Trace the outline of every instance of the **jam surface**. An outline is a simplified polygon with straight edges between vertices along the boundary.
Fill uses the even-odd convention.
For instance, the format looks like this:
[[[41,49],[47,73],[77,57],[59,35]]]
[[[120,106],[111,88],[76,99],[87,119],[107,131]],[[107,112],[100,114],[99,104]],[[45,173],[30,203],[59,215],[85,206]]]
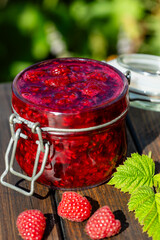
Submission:
[[[111,120],[118,116],[127,108],[128,100],[126,97],[128,86],[126,78],[117,70],[106,64],[95,60],[83,59],[69,58],[67,59],[61,59],[49,60],[32,66],[20,74],[15,79],[13,83],[13,91],[12,104],[15,111],[23,118],[36,122],[38,117],[42,126],[46,126],[62,128],[78,128],[95,126],[97,123],[102,124]]]
[[[26,71],[18,78],[17,83],[18,92],[19,96],[23,98],[28,102],[35,105],[57,112],[66,112],[66,113],[82,111],[89,108],[99,107],[112,101],[118,98],[122,93],[124,89],[124,83],[122,77],[107,65],[93,60],[88,60],[64,59],[56,60],[57,59],[42,63],[30,68]]]
[[[48,159],[43,173],[37,181],[53,188],[68,189],[84,188],[98,185],[106,181],[111,175],[115,168],[122,162],[126,155],[127,150],[125,120],[125,116],[128,106],[128,86],[127,81],[123,75],[118,71],[104,63],[92,60],[80,59],[74,59],[57,59],[44,62],[32,66],[18,75],[13,82],[12,101],[13,108],[20,116],[33,122],[40,122],[40,128],[44,126],[66,128],[79,128],[96,126],[118,118],[114,123],[109,123],[108,126],[90,131],[66,133],[60,132],[52,132],[42,131],[42,135],[44,142],[48,141],[50,143]],[[30,128],[26,124],[22,123],[14,127],[22,129],[22,133],[26,135],[27,139],[20,138],[17,145],[16,158],[22,169],[30,176],[32,175],[37,149],[37,143],[38,137],[36,133],[32,133]],[[41,152],[38,167],[39,172],[43,159],[44,153]],[[121,116],[124,111],[125,113]]]

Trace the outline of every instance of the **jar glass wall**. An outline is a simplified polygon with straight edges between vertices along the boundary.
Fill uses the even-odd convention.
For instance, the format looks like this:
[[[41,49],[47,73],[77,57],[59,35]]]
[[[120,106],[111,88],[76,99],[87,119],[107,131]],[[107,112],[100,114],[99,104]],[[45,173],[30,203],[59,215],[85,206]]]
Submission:
[[[84,188],[99,185],[107,180],[118,165],[122,162],[126,155],[127,149],[125,119],[128,109],[129,102],[128,95],[128,82],[124,75],[116,69],[105,63],[88,59],[66,58],[68,59],[55,59],[36,64],[26,69],[15,78],[12,88],[12,109],[16,116],[23,119],[21,124],[15,123],[15,129],[21,128],[21,132],[28,138],[26,139],[21,137],[18,141],[16,153],[16,159],[21,167],[30,177],[33,171],[37,150],[37,141],[39,140],[37,134],[33,133],[26,123],[28,121],[39,124],[42,134],[43,142],[49,142],[49,155],[43,173],[37,181],[41,183],[54,188],[67,189]],[[38,165],[38,172],[42,164],[44,152],[41,152]]]

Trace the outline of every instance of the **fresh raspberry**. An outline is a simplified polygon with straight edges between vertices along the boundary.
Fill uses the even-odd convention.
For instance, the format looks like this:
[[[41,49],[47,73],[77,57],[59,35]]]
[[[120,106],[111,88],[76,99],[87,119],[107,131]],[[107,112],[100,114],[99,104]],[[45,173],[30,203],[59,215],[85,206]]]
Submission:
[[[114,214],[113,214],[108,206],[103,206],[94,213],[88,221],[85,228],[86,233],[93,239],[100,239],[113,236],[120,232],[121,227],[121,224],[119,220],[116,220]]]
[[[45,230],[46,224],[46,220],[44,216],[41,211],[37,210],[27,210],[23,212],[18,216],[16,224],[19,232],[21,236],[24,240],[41,240],[43,236]]]
[[[92,207],[91,206],[90,202],[84,197],[75,192],[64,192],[62,196],[62,199],[58,207],[58,215],[62,217],[63,218],[67,218],[67,219],[72,221],[81,222],[85,220],[90,217]]]

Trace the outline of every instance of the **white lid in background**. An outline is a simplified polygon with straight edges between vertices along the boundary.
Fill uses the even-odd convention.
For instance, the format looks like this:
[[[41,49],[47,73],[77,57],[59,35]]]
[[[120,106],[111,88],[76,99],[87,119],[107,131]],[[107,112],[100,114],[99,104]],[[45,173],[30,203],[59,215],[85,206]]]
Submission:
[[[131,80],[129,88],[130,97],[130,101],[134,101],[131,105],[145,109],[160,111],[160,57],[151,55],[143,54],[123,54],[125,55],[120,55],[118,58],[108,62],[107,63],[113,66],[125,74],[125,73],[128,69],[131,73]]]

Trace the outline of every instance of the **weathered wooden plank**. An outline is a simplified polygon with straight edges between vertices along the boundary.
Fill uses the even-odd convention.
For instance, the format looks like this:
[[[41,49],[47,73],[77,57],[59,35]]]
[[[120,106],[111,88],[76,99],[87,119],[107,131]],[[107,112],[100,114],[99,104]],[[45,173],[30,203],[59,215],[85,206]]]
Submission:
[[[101,186],[93,188],[87,190],[77,191],[84,196],[88,197],[91,202],[93,207],[93,211],[102,206],[106,205],[110,206],[111,210],[115,213],[116,217],[122,222],[122,232],[116,236],[112,237],[112,239],[117,240],[131,240],[138,239],[145,240],[149,239],[146,233],[142,233],[142,228],[138,222],[135,218],[133,212],[129,212],[127,205],[129,198],[129,194],[125,194],[116,189],[112,186],[105,184],[101,185]],[[66,240],[70,239],[75,240],[79,239],[88,240],[90,239],[86,234],[84,230],[86,223],[86,221],[79,223],[72,222],[61,218],[61,222],[64,234]],[[127,132],[128,138],[128,157],[132,153],[137,151],[135,147],[129,132]],[[59,204],[63,191],[56,191],[56,197],[57,205]]]
[[[47,188],[36,183],[35,192],[37,193],[31,197],[26,197],[7,188],[0,185],[0,202],[1,200],[0,209],[1,214],[0,223],[0,239],[11,239],[20,240],[15,224],[16,219],[19,213],[26,209],[39,209],[46,215],[48,223],[48,233],[46,233],[45,238],[50,240],[54,239],[77,240],[89,240],[89,239],[84,230],[86,222],[80,223],[75,223],[62,219],[57,216],[57,207],[61,199],[62,191],[51,191]],[[130,195],[122,193],[113,187],[106,184],[101,185],[101,186],[78,192],[87,197],[88,197],[92,204],[94,212],[99,207],[106,205],[109,205],[118,218],[122,221],[122,232],[118,235],[112,238],[116,240],[126,240],[140,239],[145,240],[149,239],[146,233],[142,233],[142,228],[135,219],[134,214],[128,211],[127,204]],[[139,151],[141,153],[148,153],[151,149],[153,158],[158,161],[160,145],[160,140],[159,136],[160,130],[160,120],[159,122],[160,113],[158,113],[130,108],[127,122],[129,126],[128,139],[128,157],[133,152]],[[0,85],[0,154],[1,158],[0,175],[4,169],[4,156],[7,144],[9,140],[10,134],[8,119],[10,112],[10,84]],[[7,180],[13,182],[17,181],[13,176],[9,175]],[[24,187],[29,188],[28,184],[23,183]]]
[[[49,192],[49,189],[36,183],[35,190],[36,194],[31,197],[27,197],[21,194],[7,188],[1,185],[0,186],[0,211],[1,215],[0,220],[0,239],[10,240],[11,239],[16,240],[21,239],[16,228],[16,221],[18,214],[27,209],[38,209],[42,211],[45,215],[47,219],[47,227],[44,239],[55,240],[62,239],[58,221],[57,220],[56,211],[53,198],[54,196],[52,191]],[[10,95],[11,93],[10,88],[10,84],[4,84],[0,86],[0,157],[1,161],[0,168],[0,176],[4,170],[4,157],[6,149],[10,136],[10,131],[8,122],[8,118],[11,112],[10,107]],[[9,182],[14,183],[17,181],[16,178],[9,174],[5,179]],[[26,183],[22,185],[27,188],[30,186]],[[15,168],[18,168],[17,164],[15,164]]]
[[[149,150],[150,151],[152,152],[152,156],[155,162],[159,162],[160,160],[160,156],[159,158],[160,152],[160,112],[149,111],[145,110],[138,109],[131,107],[128,116],[128,122],[130,127],[130,131],[140,153],[148,154]]]

